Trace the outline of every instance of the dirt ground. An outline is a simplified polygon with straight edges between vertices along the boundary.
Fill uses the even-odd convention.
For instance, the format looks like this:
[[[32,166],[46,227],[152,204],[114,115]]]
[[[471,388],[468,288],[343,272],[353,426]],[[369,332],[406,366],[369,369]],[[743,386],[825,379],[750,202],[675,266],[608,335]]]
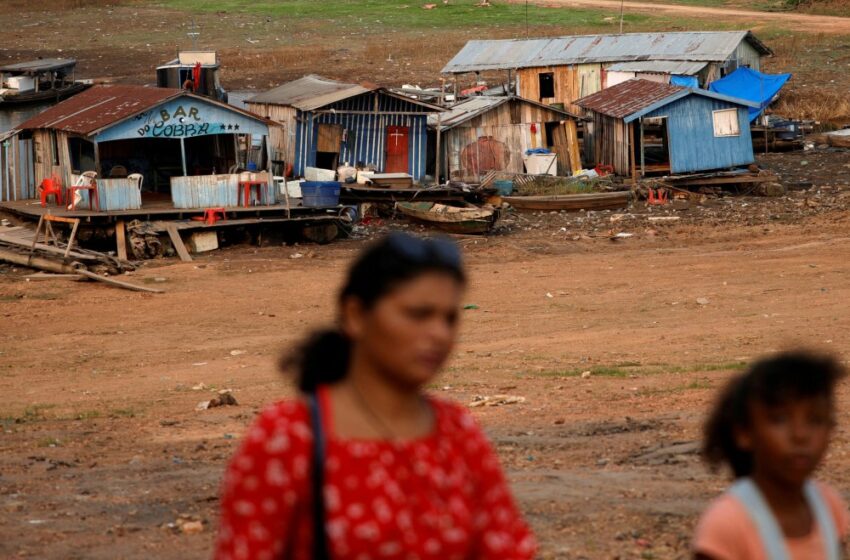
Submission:
[[[750,359],[777,349],[807,344],[846,357],[850,344],[850,261],[848,257],[850,190],[839,169],[850,164],[848,153],[824,151],[762,157],[763,166],[784,168],[790,184],[815,183],[784,198],[726,197],[677,202],[673,207],[649,210],[640,203],[623,212],[509,215],[496,236],[461,239],[472,277],[459,347],[447,371],[430,389],[442,397],[469,404],[478,395],[510,394],[527,398],[523,404],[471,409],[495,442],[522,508],[539,536],[545,558],[684,558],[697,512],[727,484],[722,474],[709,474],[695,454],[702,419],[719,386]],[[370,237],[389,227],[408,227],[398,222],[358,227],[358,237],[324,246],[235,246],[182,264],[175,260],[151,261],[130,276],[131,281],[163,287],[165,295],[142,294],[68,280],[28,281],[24,270],[0,266],[0,558],[208,558],[216,526],[218,484],[227,460],[255,413],[268,403],[293,394],[290,384],[275,370],[278,354],[311,329],[331,320],[333,297],[347,264]],[[821,476],[850,496],[850,411],[841,405],[840,426]],[[231,388],[239,406],[194,410],[221,388]],[[172,529],[179,518],[202,520],[204,532],[188,536]],[[659,214],[681,218],[671,223],[650,221]],[[846,385],[839,393],[843,403],[850,397]]]

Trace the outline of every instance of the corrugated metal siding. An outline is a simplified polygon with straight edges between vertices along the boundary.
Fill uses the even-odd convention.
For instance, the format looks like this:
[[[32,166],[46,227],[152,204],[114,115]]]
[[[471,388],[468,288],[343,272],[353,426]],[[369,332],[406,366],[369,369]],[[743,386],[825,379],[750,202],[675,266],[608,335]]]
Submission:
[[[427,139],[427,115],[420,106],[388,96],[378,95],[378,114],[322,113],[300,113],[296,119],[297,127],[294,171],[296,175],[303,175],[305,167],[315,167],[318,124],[337,124],[347,130],[347,139],[342,143],[339,161],[354,165],[358,163],[371,164],[383,172],[386,156],[386,131],[389,126],[409,127],[408,172],[418,181],[425,175]],[[374,95],[367,94],[339,102],[327,107],[338,111],[375,111]],[[388,112],[422,112],[421,115],[385,114]]]
[[[180,176],[171,178],[171,190],[173,203],[175,208],[194,208],[231,207],[240,205],[241,192],[238,187],[240,174],[222,174],[218,175],[189,176],[185,177]],[[274,184],[266,185],[262,195],[264,204],[271,205],[275,203]],[[252,190],[252,202],[255,195]]]
[[[34,179],[32,159],[32,140],[21,140],[18,135],[13,135],[0,142],[0,201],[24,200],[34,198],[36,194]]]
[[[140,191],[135,180],[123,178],[121,179],[98,179],[97,182],[99,203],[101,210],[111,211],[116,210],[121,210],[140,209],[142,204]]]
[[[135,180],[123,179],[97,179],[98,204],[101,211],[108,211],[141,209],[141,195]],[[89,209],[89,191],[79,191],[82,201],[76,205],[78,209]],[[75,184],[80,175],[71,174],[69,185]],[[70,204],[70,199],[65,203]]]
[[[747,109],[736,105],[695,95],[691,95],[645,115],[645,118],[666,116],[667,120],[671,169],[671,173],[685,173],[718,169],[750,164],[754,161]],[[714,137],[712,110],[738,108],[740,136],[734,137]]]

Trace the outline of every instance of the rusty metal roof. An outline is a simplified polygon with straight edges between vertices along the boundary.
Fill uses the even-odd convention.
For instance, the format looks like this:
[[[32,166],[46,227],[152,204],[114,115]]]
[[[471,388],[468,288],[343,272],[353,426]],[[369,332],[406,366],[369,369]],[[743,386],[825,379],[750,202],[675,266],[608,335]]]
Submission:
[[[18,130],[35,129],[54,129],[84,135],[88,135],[166,101],[187,93],[177,89],[124,85],[96,85],[46,110],[18,126]]]
[[[748,107],[759,107],[757,103],[696,88],[689,88],[641,79],[633,79],[600,91],[575,101],[576,105],[595,112],[615,118],[622,119],[627,123],[632,121],[658,108],[688,95],[697,95]]]
[[[761,55],[769,55],[773,52],[749,31],[724,31],[720,32],[680,32],[634,33],[618,35],[589,35],[531,39],[479,40],[469,41],[442,70],[443,73],[458,73],[488,70],[500,70],[588,63],[608,63],[650,60],[722,62],[731,57],[742,41],[748,41]]]
[[[679,86],[639,79],[633,79],[608,88],[575,101],[576,104],[586,109],[615,118],[624,118],[642,109],[672,96],[687,89]]]

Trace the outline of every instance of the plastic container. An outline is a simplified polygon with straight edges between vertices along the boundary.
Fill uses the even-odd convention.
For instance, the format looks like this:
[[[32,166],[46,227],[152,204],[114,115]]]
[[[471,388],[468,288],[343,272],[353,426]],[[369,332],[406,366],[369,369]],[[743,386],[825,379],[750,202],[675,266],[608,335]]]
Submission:
[[[493,182],[493,187],[497,190],[498,194],[503,196],[507,196],[511,195],[513,191],[514,185],[513,181],[509,180],[497,180]]]
[[[326,181],[322,182],[310,181],[301,182],[302,205],[308,207],[325,207],[338,206],[341,187],[341,183],[334,181]]]

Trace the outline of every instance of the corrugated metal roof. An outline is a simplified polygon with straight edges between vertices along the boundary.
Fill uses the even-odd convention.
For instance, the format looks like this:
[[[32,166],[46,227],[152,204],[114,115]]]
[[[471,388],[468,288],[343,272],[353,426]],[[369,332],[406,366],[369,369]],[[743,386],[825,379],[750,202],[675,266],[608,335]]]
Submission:
[[[314,110],[329,104],[378,89],[378,87],[367,88],[361,85],[340,82],[316,75],[308,75],[247,99],[246,103],[260,103],[291,106],[303,111]]]
[[[50,108],[18,126],[19,129],[27,129],[48,128],[85,135],[90,134],[109,125],[127,118],[170,99],[186,93],[182,91],[174,89],[128,85],[96,85]]]
[[[504,97],[492,97],[476,96],[463,101],[452,106],[439,117],[440,126],[441,130],[449,129],[486,112],[506,102],[510,98]],[[428,125],[436,127],[438,120],[437,115],[430,115],[428,118]]]
[[[55,70],[72,66],[76,64],[76,60],[72,58],[51,58],[47,59],[41,59],[33,61],[23,62],[0,67],[0,72],[43,72]]]
[[[575,101],[576,104],[586,109],[615,118],[624,118],[642,109],[672,96],[686,89],[682,87],[647,80],[633,79],[608,88]]]
[[[442,73],[461,73],[465,72],[588,63],[603,63],[654,60],[720,62],[727,60],[742,41],[747,40],[762,54],[768,55],[773,53],[749,31],[725,31],[721,32],[681,32],[635,33],[616,35],[590,35],[532,39],[494,40],[473,40],[468,42],[443,69]]]
[[[758,107],[757,103],[700,89],[683,87],[640,79],[632,79],[577,100],[575,104],[598,113],[617,118],[622,118],[628,123],[655,109],[688,95],[697,95],[749,107]]]
[[[558,108],[548,106],[526,99],[518,97],[498,96],[476,96],[460,102],[449,108],[439,116],[440,130],[447,130],[483,114],[511,100],[517,102],[535,105],[566,117],[582,118]],[[439,118],[435,115],[428,115],[428,125],[436,128]]]
[[[343,100],[370,92],[380,92],[387,96],[403,100],[412,104],[421,106],[432,111],[443,111],[441,107],[421,100],[417,100],[408,96],[394,93],[383,87],[374,84],[364,83],[359,85],[340,82],[316,75],[308,75],[297,80],[289,82],[263,93],[254,96],[244,101],[248,104],[266,104],[291,106],[302,111],[312,111]]]
[[[677,75],[696,75],[708,64],[707,62],[675,61],[657,60],[659,61],[644,61],[616,63],[607,68],[608,71],[659,73]]]

